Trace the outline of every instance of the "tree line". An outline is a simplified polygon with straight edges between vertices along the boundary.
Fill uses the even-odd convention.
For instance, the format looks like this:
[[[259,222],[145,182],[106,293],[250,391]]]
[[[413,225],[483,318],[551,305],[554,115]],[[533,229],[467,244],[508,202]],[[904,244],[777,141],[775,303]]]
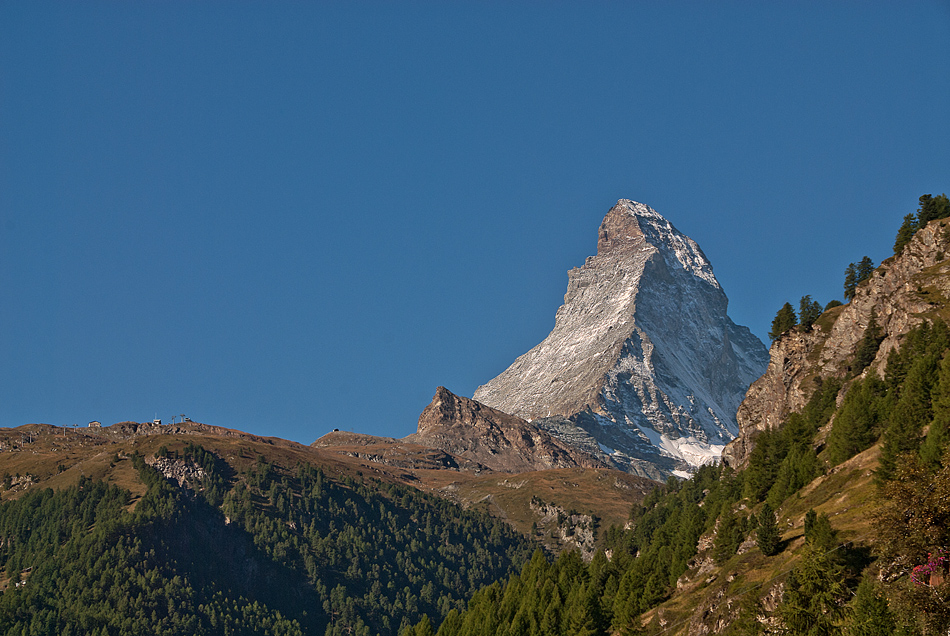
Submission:
[[[919,206],[917,211],[906,215],[896,235],[893,250],[895,256],[901,254],[904,248],[912,239],[918,230],[926,226],[930,221],[950,217],[950,201],[945,193],[937,196],[926,194],[919,197]],[[768,336],[773,342],[794,328],[799,326],[802,331],[809,331],[822,312],[842,304],[839,300],[832,300],[823,308],[808,295],[801,298],[797,316],[791,303],[785,302],[774,317]],[[843,298],[847,302],[853,301],[858,285],[870,279],[875,269],[875,264],[870,257],[864,256],[858,263],[850,262],[845,270]]]

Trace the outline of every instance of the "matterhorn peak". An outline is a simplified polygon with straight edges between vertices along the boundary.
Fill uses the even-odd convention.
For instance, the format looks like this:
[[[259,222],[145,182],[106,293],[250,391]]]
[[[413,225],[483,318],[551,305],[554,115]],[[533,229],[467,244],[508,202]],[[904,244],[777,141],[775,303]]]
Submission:
[[[670,222],[648,205],[622,198],[607,214],[601,223],[598,236],[598,256],[619,249],[636,249],[645,242],[659,249],[663,249],[664,254],[676,260],[682,268],[704,281],[718,288],[719,284],[715,278],[711,265],[696,242],[678,231]]]
[[[544,341],[517,359],[507,370],[474,392],[478,402],[532,421],[564,439],[594,441],[622,467],[653,478],[673,473],[684,475],[700,465],[718,460],[722,447],[738,433],[735,414],[748,386],[764,372],[769,358],[763,344],[746,328],[735,325],[726,314],[728,301],[700,247],[649,206],[622,198],[605,216],[599,228],[597,254],[569,272],[568,289],[556,316],[554,329]]]

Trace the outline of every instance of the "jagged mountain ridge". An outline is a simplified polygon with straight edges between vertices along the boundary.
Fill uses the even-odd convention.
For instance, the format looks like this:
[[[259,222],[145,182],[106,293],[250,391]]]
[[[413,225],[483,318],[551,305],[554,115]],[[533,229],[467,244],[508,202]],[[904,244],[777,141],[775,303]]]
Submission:
[[[494,470],[504,472],[518,472],[570,467],[603,468],[610,466],[609,458],[598,459],[594,455],[561,442],[547,432],[517,417],[481,404],[474,400],[456,395],[440,386],[432,400],[419,417],[417,433],[405,437],[402,441],[439,449]]]
[[[851,370],[851,363],[873,315],[883,339],[873,362],[861,373],[862,378],[872,371],[883,377],[888,354],[897,347],[905,334],[925,320],[936,318],[948,319],[947,300],[950,296],[950,263],[943,259],[950,251],[950,221],[934,220],[919,230],[901,253],[882,262],[869,279],[858,286],[853,299],[848,304],[826,311],[808,333],[795,328],[774,341],[770,353],[770,362],[766,373],[752,384],[737,413],[740,435],[724,449],[723,460],[733,467],[743,467],[752,451],[755,432],[779,427],[792,412],[801,410],[815,389],[814,379],[819,377],[844,379]],[[847,385],[841,389],[841,397],[847,391]]]
[[[735,325],[726,314],[728,301],[700,247],[647,205],[622,199],[606,215],[599,229],[597,254],[588,258],[583,266],[570,270],[568,288],[551,333],[501,374],[476,390],[474,400],[531,421],[563,439],[590,437],[621,466],[631,472],[657,478],[676,472],[680,474],[717,458],[725,444],[739,432],[734,415],[749,385],[765,371],[769,357],[763,344],[746,328]]]

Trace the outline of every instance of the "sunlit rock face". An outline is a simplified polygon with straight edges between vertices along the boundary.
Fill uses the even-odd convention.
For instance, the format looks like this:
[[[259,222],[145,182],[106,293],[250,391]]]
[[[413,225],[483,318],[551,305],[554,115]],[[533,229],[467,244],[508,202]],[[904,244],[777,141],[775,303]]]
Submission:
[[[789,414],[802,410],[817,387],[816,378],[835,378],[845,381],[853,375],[851,364],[873,316],[883,338],[874,360],[858,377],[865,377],[872,372],[883,378],[889,354],[899,347],[905,335],[925,321],[944,318],[950,286],[950,219],[939,219],[918,230],[900,254],[883,262],[866,281],[859,284],[851,301],[845,305],[827,310],[809,331],[791,330],[776,340],[770,351],[771,361],[765,374],[751,386],[737,413],[740,435],[724,450],[723,459],[731,467],[740,469],[747,464],[759,432],[781,427]],[[839,399],[847,388],[846,382]]]
[[[492,470],[504,472],[521,472],[560,468],[605,468],[612,464],[598,458],[601,452],[591,453],[561,441],[545,431],[520,418],[478,403],[471,399],[455,395],[443,387],[438,387],[432,401],[420,415],[417,432],[401,440],[445,451],[464,460],[473,462]]]
[[[515,360],[509,368],[480,388],[473,395],[479,402],[534,422],[557,437],[588,448],[594,445],[618,466],[635,473],[657,478],[672,474],[684,475],[699,466],[719,459],[723,446],[737,435],[736,411],[749,385],[765,372],[768,362],[767,348],[746,328],[735,325],[726,314],[728,301],[701,249],[650,206],[623,199],[607,213],[599,229],[597,255],[588,257],[583,267],[571,269],[564,303],[558,310],[554,329],[543,342]]]

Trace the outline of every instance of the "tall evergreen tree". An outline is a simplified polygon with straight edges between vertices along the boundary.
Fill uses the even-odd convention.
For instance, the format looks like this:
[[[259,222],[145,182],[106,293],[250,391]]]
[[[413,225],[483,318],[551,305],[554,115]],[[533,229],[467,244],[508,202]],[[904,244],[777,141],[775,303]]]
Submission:
[[[634,581],[634,569],[629,569],[621,580],[618,591],[615,596],[612,610],[612,627],[618,631],[624,636],[632,636],[642,631],[642,625],[640,619],[640,599],[636,594],[637,587]]]
[[[569,601],[570,605],[568,612],[568,633],[578,636],[601,636],[605,634],[607,625],[604,619],[599,597],[595,589],[591,586],[584,584],[576,591],[574,598]]]
[[[798,324],[798,320],[794,310],[791,304],[786,302],[778,312],[776,316],[773,320],[769,334],[770,339],[773,341],[775,340]]]
[[[850,605],[852,613],[844,631],[845,636],[889,636],[894,633],[896,626],[894,618],[889,608],[888,602],[873,577],[865,575],[858,586],[855,596]]]
[[[764,556],[773,556],[779,552],[781,536],[776,519],[775,515],[770,505],[766,502],[763,506],[759,516],[759,526],[757,532],[757,545]]]
[[[861,340],[858,345],[855,355],[855,359],[851,371],[851,375],[858,375],[872,363],[884,338],[876,318],[876,312],[872,309],[867,326]]]
[[[856,268],[856,279],[858,284],[870,278],[873,273],[875,267],[873,261],[868,256],[864,256],[858,264]]]
[[[872,370],[864,380],[859,379],[854,381],[845,396],[826,441],[827,457],[831,465],[837,465],[871,446],[879,437],[883,427],[888,421],[890,404],[887,398],[886,385]]]
[[[800,323],[804,331],[809,331],[814,323],[820,316],[822,312],[822,306],[816,301],[812,301],[811,296],[807,295],[800,298],[800,308],[799,313]]]
[[[904,216],[903,221],[896,235],[893,249],[894,255],[899,255],[903,250],[907,243],[909,243],[918,229],[917,219],[915,214],[908,214]]]
[[[422,618],[413,630],[413,636],[436,636],[429,618],[427,614],[423,614]]]
[[[742,541],[742,529],[738,520],[732,510],[731,505],[726,505],[721,513],[714,546],[714,558],[717,563],[721,565],[734,555]]]
[[[810,510],[811,518],[806,513],[805,536],[806,542],[810,542],[822,551],[825,552],[827,557],[836,560],[830,556],[837,545],[837,533],[833,528],[827,515],[823,514],[818,514],[814,510]]]
[[[928,354],[917,358],[912,362],[900,387],[900,394],[891,412],[882,447],[880,465],[876,475],[879,481],[885,481],[893,477],[899,455],[916,451],[920,449],[922,428],[933,419],[930,391],[935,383],[937,361],[934,355]]]
[[[806,542],[800,565],[794,569],[787,580],[782,603],[779,607],[779,613],[785,625],[786,633],[795,636],[836,636],[840,633],[839,624],[846,612],[842,601],[847,592],[844,582],[843,568],[829,559],[827,553],[814,543]]]
[[[806,513],[804,517],[804,535],[807,540],[811,534],[818,516],[816,511],[813,509],[809,509]]]
[[[846,301],[850,302],[853,298],[855,294],[855,290],[858,282],[857,277],[857,266],[852,261],[847,267],[845,271],[844,292],[844,297]]]
[[[917,215],[917,224],[920,229],[925,226],[932,220],[950,217],[950,201],[945,194],[934,197],[929,194],[919,197],[920,206]]]

